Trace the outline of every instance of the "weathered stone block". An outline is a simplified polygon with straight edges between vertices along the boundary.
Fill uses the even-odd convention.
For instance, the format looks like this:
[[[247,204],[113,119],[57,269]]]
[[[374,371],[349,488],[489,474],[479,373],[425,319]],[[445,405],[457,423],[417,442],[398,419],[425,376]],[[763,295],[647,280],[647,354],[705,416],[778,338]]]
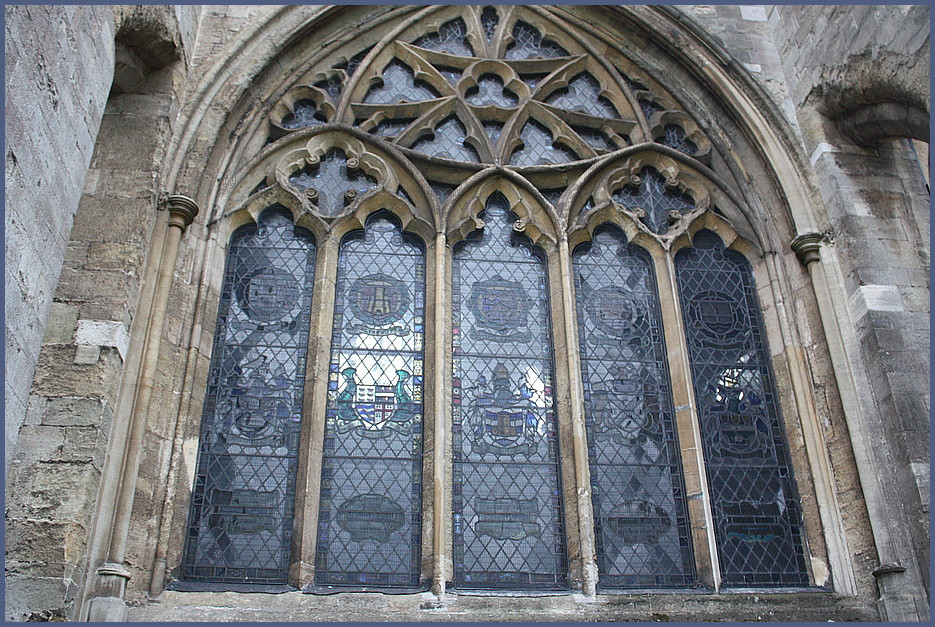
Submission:
[[[52,302],[50,311],[46,326],[45,335],[42,342],[47,344],[54,343],[68,344],[73,343],[75,330],[77,325],[78,313],[78,307],[66,303]]]
[[[141,245],[148,240],[155,216],[154,202],[147,198],[134,198],[123,196],[100,195],[83,197],[80,210],[76,213],[71,239],[85,241],[103,241]]]
[[[8,516],[15,518],[32,519],[87,521],[93,508],[94,502],[93,495],[99,481],[100,471],[91,464],[82,462],[40,462],[17,467],[15,484],[11,481],[10,485],[16,485],[16,489],[8,494],[7,503]]]
[[[49,400],[44,414],[42,418],[42,424],[54,426],[100,426],[108,424],[112,417],[112,412],[105,401],[95,398],[55,398]]]
[[[119,242],[91,242],[88,247],[88,255],[84,267],[89,270],[118,270],[139,272],[143,262],[143,251],[139,245]]]
[[[100,358],[96,363],[89,365],[72,365],[74,356],[74,347],[65,345],[46,345],[41,352],[33,385],[33,393],[51,397],[70,397],[115,398],[116,387],[119,383],[122,362],[116,349],[102,349]]]

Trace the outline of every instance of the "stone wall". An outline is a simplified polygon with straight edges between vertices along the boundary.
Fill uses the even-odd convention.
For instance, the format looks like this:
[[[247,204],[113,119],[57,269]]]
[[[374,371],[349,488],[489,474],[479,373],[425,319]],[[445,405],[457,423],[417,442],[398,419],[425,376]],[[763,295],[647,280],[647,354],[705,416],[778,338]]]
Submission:
[[[862,413],[866,420],[860,434],[871,446],[876,470],[870,469],[863,489],[884,494],[886,519],[870,511],[877,528],[884,528],[890,539],[877,535],[879,560],[907,568],[907,573],[880,574],[895,581],[889,593],[882,581],[884,597],[920,576],[928,590],[929,537],[928,518],[929,484],[929,194],[920,165],[920,160],[908,138],[929,133],[912,122],[914,111],[924,120],[929,112],[929,10],[927,6],[774,7],[770,10],[769,21],[774,30],[802,138],[826,211],[830,256],[839,263],[838,291],[851,323],[841,329],[859,388],[860,406],[851,414]],[[868,139],[852,132],[854,115],[862,115],[882,131]]]
[[[121,457],[114,445],[125,417],[120,412],[122,383],[132,379],[131,330],[147,321],[136,317],[140,296],[146,289],[142,279],[162,186],[160,173],[176,116],[177,96],[186,68],[181,52],[183,44],[180,16],[192,22],[198,15],[188,7],[113,7],[87,13],[77,7],[21,7],[8,10],[7,46],[19,46],[13,69],[53,66],[43,93],[8,89],[8,101],[52,99],[49,112],[30,112],[32,118],[54,121],[34,127],[49,135],[46,146],[17,126],[25,121],[8,113],[8,180],[25,182],[26,172],[42,174],[35,187],[51,183],[58,196],[26,198],[16,185],[7,198],[7,224],[24,214],[33,220],[30,236],[55,235],[32,251],[26,246],[8,246],[7,253],[32,252],[6,262],[20,273],[18,279],[33,271],[49,284],[25,286],[30,298],[53,297],[42,343],[9,327],[31,322],[42,332],[39,315],[7,310],[8,364],[7,455],[12,456],[7,481],[7,592],[6,619],[70,619],[92,554],[94,517],[101,497],[101,478]],[[37,352],[35,375],[11,377],[10,339],[29,342]],[[27,418],[21,429],[12,424],[10,380],[32,381]],[[76,33],[59,33],[61,51],[51,42],[32,42],[26,34],[32,20],[39,26],[75,29]],[[21,145],[26,161],[20,173],[14,155]],[[71,55],[69,40],[84,42],[81,54]],[[40,18],[27,14],[10,16],[10,11],[45,12]],[[10,289],[11,272],[7,272],[8,301],[19,292]],[[54,61],[44,61],[48,49],[55,50]],[[184,29],[193,38],[193,24]],[[9,442],[19,432],[17,446]]]
[[[159,206],[163,192],[190,194],[216,213],[218,186],[251,109],[235,96],[264,98],[271,76],[250,74],[277,54],[281,38],[325,8],[225,6],[7,7],[7,246],[7,453],[7,620],[77,619],[80,602],[96,594],[88,568],[106,559],[125,454],[166,220]],[[848,306],[847,359],[859,367],[854,379],[865,384],[858,407],[870,427],[858,436],[879,443],[877,470],[898,470],[878,487],[899,500],[886,522],[899,523],[900,562],[928,584],[928,352],[929,251],[928,192],[908,141],[893,138],[867,145],[846,132],[848,116],[888,97],[907,109],[928,111],[928,9],[924,7],[790,7],[695,5],[675,8],[703,32],[763,94],[786,127],[783,132],[814,187],[818,221],[829,236],[824,260],[839,260],[838,298]],[[514,602],[473,596],[372,598],[364,603],[294,594],[271,596],[163,592],[160,604],[146,604],[147,596],[161,593],[164,569],[177,563],[187,510],[187,494],[197,445],[198,420],[179,421],[178,416],[197,416],[209,361],[226,238],[202,215],[184,236],[174,271],[165,328],[155,332],[160,352],[146,430],[125,558],[133,583],[128,595],[132,620],[342,620],[350,610],[373,619],[426,620],[574,620],[803,619],[877,620],[872,570],[880,565],[880,546],[875,547],[859,481],[847,399],[837,394],[842,379],[828,348],[812,282],[789,248],[778,253],[801,342],[836,488],[858,589],[854,595],[770,595],[769,600],[743,595],[602,596],[586,604],[572,595]],[[788,394],[784,408],[798,475],[815,474]],[[825,496],[803,492],[809,535],[824,543],[816,503]],[[342,28],[340,16],[317,33],[325,41]],[[891,595],[913,590],[911,582],[888,589]],[[827,565],[814,564],[816,581],[827,575]],[[261,51],[255,60],[239,56],[244,49]],[[777,218],[783,240],[792,225]],[[792,375],[782,369],[776,377],[785,386]],[[259,42],[252,32],[266,23]]]
[[[19,429],[27,413],[28,397],[42,340],[51,311],[52,327],[49,332],[57,335],[63,314],[51,302],[66,253],[66,246],[113,76],[114,52],[112,20],[107,6],[6,6],[5,11],[6,90],[5,95],[6,146],[5,167],[6,290],[5,469],[9,468]]]

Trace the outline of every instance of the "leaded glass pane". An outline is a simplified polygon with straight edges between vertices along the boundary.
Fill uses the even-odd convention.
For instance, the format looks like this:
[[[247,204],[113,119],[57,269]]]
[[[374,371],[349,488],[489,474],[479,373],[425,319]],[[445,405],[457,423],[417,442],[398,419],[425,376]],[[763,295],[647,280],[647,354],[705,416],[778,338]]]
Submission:
[[[287,584],[295,491],[295,481],[314,270],[315,247],[311,233],[293,226],[290,213],[282,208],[270,208],[261,215],[258,224],[239,229],[231,238],[219,307],[217,327],[202,420],[197,467],[181,571],[182,581],[251,584]]]
[[[512,32],[513,40],[506,50],[505,58],[512,60],[543,58],[554,58],[568,56],[567,52],[556,43],[543,39],[538,29],[524,21],[517,21]]]
[[[520,166],[549,165],[577,160],[577,156],[569,149],[553,143],[552,134],[545,126],[530,118],[523,128],[520,135],[523,145],[515,150],[510,159],[510,164]]]
[[[573,255],[579,339],[599,575],[602,588],[638,588],[687,587],[695,582],[685,497],[675,429],[671,393],[655,278],[651,260],[644,250],[628,243],[620,230],[606,226],[597,230],[590,244],[579,246]]]
[[[799,509],[776,396],[757,296],[748,262],[738,253],[726,250],[718,237],[710,231],[701,231],[694,237],[694,247],[678,252],[675,264],[707,471],[722,582],[729,587],[758,587],[808,585],[808,577],[803,555]]]
[[[367,587],[416,587],[420,578],[424,292],[425,288],[424,255],[421,243],[403,234],[393,219],[380,214],[369,222],[365,231],[350,234],[342,244],[339,254],[323,460],[315,584]]]
[[[454,585],[461,588],[506,588],[561,589],[567,585],[556,417],[553,399],[551,334],[546,265],[541,252],[511,230],[516,217],[501,194],[490,197],[483,218],[487,226],[457,246],[453,258],[452,332],[453,344],[453,479]]]
[[[502,78],[492,74],[486,74],[481,76],[476,87],[468,91],[466,101],[471,104],[477,106],[483,106],[494,105],[507,108],[515,107],[518,101],[515,95],[508,90],[504,89]]]
[[[488,42],[491,41],[497,26],[499,18],[496,9],[491,6],[485,6],[481,15],[481,21],[485,36]]]
[[[370,89],[365,97],[364,102],[372,104],[394,104],[404,100],[408,102],[415,102],[434,99],[438,97],[438,93],[425,83],[416,81],[412,70],[405,64],[395,58],[385,68],[382,75],[382,86],[375,86]]]
[[[664,134],[658,141],[663,144],[689,155],[694,155],[697,150],[697,146],[691,140],[687,138],[685,131],[679,126],[674,124],[669,124],[664,127]]]
[[[459,56],[473,56],[473,51],[466,38],[466,27],[464,21],[459,18],[442,25],[437,32],[420,38],[414,41],[413,44],[420,47]]]
[[[646,167],[640,173],[638,187],[625,186],[613,194],[613,199],[620,204],[630,209],[638,209],[645,213],[640,219],[653,233],[664,234],[668,231],[669,226],[672,221],[689,212],[694,208],[694,203],[689,195],[673,190],[667,189],[664,177],[651,168]]]
[[[617,112],[608,100],[600,95],[601,88],[599,82],[591,74],[584,72],[573,78],[565,87],[549,96],[544,102],[565,109],[578,112],[597,117],[614,118],[619,118]]]
[[[293,108],[293,113],[285,115],[280,124],[283,127],[291,130],[305,128],[323,124],[327,122],[325,116],[317,111],[315,103],[310,100],[303,99],[296,102]]]
[[[465,142],[466,132],[464,125],[454,116],[448,116],[435,130],[433,136],[420,140],[413,144],[412,149],[426,155],[461,161],[474,162],[479,161],[476,151]]]

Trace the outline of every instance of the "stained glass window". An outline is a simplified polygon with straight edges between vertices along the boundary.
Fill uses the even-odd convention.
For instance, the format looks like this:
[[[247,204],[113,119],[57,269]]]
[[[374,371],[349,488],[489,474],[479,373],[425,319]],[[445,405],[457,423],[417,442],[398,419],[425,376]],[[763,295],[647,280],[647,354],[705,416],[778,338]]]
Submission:
[[[349,234],[341,244],[338,266],[323,458],[316,566],[316,584],[367,587],[414,587],[419,586],[421,547],[423,338],[425,287],[424,250],[420,240],[403,233],[393,217],[379,213],[368,222],[365,230]]]
[[[495,194],[489,199],[483,216],[486,226],[456,247],[453,259],[452,331],[453,339],[453,485],[454,586],[461,588],[515,588],[562,589],[567,583],[556,419],[553,398],[551,335],[546,266],[542,252],[511,230],[516,219],[503,195]]]
[[[695,581],[685,499],[655,278],[651,259],[646,251],[628,243],[617,227],[604,226],[596,231],[592,242],[578,247],[573,256],[580,352],[599,575],[602,587],[649,588],[691,586]]]
[[[182,581],[246,584],[287,584],[295,491],[295,480],[314,269],[315,247],[311,233],[293,226],[289,211],[275,206],[262,213],[257,224],[240,228],[231,239],[217,322],[217,328],[202,422],[196,475],[181,573]]]
[[[772,376],[760,311],[749,265],[740,253],[726,250],[719,238],[711,231],[701,231],[694,237],[694,247],[680,251],[675,260],[678,286],[687,339],[711,499],[722,581],[728,587],[770,587],[809,584],[802,548],[799,508]]]

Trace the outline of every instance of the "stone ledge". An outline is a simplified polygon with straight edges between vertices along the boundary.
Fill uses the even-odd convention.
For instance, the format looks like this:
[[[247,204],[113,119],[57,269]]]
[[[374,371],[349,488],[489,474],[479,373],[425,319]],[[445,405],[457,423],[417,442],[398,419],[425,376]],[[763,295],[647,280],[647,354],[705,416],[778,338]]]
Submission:
[[[638,621],[744,621],[748,620],[821,621],[832,620],[879,621],[873,601],[841,597],[829,592],[769,593],[689,594],[674,592],[634,594],[600,594],[593,600],[571,592],[547,596],[522,596],[490,593],[482,594],[446,593],[441,600],[431,593],[408,594],[344,593],[324,596],[291,592],[271,594],[223,592],[214,593],[167,591],[148,603],[129,609],[128,621],[182,621],[274,621],[279,622],[388,621],[411,622],[442,621],[547,621],[551,622]]]

